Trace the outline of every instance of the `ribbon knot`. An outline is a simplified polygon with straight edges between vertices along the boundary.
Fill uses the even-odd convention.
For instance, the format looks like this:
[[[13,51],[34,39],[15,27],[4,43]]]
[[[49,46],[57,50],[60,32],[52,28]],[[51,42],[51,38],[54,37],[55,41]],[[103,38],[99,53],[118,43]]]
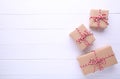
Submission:
[[[98,58],[96,55],[95,51],[93,51],[95,55],[95,58],[91,58],[88,64],[91,65],[95,66],[94,67],[94,73],[97,69],[102,70],[104,69],[103,65],[106,64],[105,58]]]
[[[83,43],[87,46],[91,45],[89,43],[85,38],[90,35],[92,35],[92,33],[88,31],[85,30],[83,33],[81,32],[80,31],[77,27],[76,29],[77,31],[80,35],[80,37],[75,41],[80,43],[83,42],[85,42]]]
[[[106,14],[102,14],[100,9],[99,11],[99,15],[97,16],[91,16],[90,19],[93,19],[94,22],[97,22],[97,26],[100,27],[100,21],[102,21],[106,23],[108,26],[108,21],[107,23],[108,17],[107,19]]]
[[[106,60],[107,59],[115,55],[113,54],[111,54],[101,58],[97,57],[96,54],[95,50],[93,50],[93,52],[95,56],[94,58],[90,58],[88,63],[84,64],[79,67],[83,68],[86,67],[90,65],[92,65],[92,66],[94,70],[94,73],[97,69],[102,70],[104,69],[104,65],[107,63]]]

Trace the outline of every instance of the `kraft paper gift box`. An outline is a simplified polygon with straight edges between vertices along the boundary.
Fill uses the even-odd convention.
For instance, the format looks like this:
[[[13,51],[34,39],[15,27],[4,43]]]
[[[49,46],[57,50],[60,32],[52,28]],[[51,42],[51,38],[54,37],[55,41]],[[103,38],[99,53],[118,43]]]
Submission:
[[[117,64],[117,60],[116,59],[115,54],[114,54],[112,49],[111,46],[104,46],[104,47],[96,49],[96,50],[89,52],[91,53],[85,54],[87,55],[80,56],[77,58],[79,63],[80,63],[80,67],[81,67],[83,73],[86,75],[90,73],[93,73],[98,70],[102,70],[107,67],[111,66],[115,64]]]
[[[96,10],[94,9],[90,11],[89,25],[91,28],[98,28],[105,29],[108,25],[108,17],[109,11],[107,10]]]
[[[70,35],[76,43],[78,47],[82,50],[86,49],[86,48],[92,44],[95,40],[95,38],[91,32],[87,30],[87,29],[83,24],[81,25],[72,32],[71,31]]]

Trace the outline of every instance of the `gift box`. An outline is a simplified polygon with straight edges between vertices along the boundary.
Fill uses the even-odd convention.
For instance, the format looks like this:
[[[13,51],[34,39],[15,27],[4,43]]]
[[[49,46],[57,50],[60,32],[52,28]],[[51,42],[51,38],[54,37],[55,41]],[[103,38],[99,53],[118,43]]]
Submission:
[[[89,25],[91,28],[98,28],[105,29],[108,25],[108,17],[109,11],[107,10],[94,10],[96,9],[90,11]]]
[[[117,64],[117,60],[116,59],[115,54],[114,54],[112,49],[111,46],[104,46],[104,47],[96,49],[97,50],[94,50],[87,54],[82,56],[80,56],[77,58],[79,63],[80,63],[80,67],[81,67],[83,73],[86,75],[90,73],[93,73],[98,70],[102,70],[107,67],[111,66],[115,64]]]
[[[70,35],[76,43],[81,50],[84,50],[85,49],[93,43],[95,39],[92,33],[86,29],[86,28],[83,24],[77,28],[72,32],[71,31]]]

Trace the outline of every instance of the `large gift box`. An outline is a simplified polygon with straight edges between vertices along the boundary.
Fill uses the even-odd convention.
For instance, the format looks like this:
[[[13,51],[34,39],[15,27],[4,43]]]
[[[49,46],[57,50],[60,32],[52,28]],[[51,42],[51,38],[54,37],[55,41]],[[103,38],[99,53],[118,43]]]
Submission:
[[[111,47],[112,46],[107,45],[109,46],[106,46],[101,48],[95,49],[97,50],[92,51],[89,53],[85,55],[83,55],[78,57],[78,61],[80,64],[80,68],[81,66],[82,71],[85,75],[91,73],[93,73],[98,70],[102,70],[107,67],[111,66],[118,63],[117,62],[117,61],[114,53]]]

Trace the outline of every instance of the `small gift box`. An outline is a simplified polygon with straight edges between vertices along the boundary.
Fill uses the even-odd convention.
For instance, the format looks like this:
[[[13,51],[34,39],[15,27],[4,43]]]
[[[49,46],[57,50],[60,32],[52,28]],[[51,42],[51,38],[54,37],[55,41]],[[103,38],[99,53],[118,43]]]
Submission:
[[[86,29],[86,28],[83,24],[77,28],[72,32],[71,31],[70,35],[73,39],[73,41],[74,39],[80,49],[83,50],[89,46],[93,43],[95,39],[92,33]]]
[[[108,25],[108,17],[109,11],[107,10],[91,10],[90,12],[89,25],[91,28],[99,28],[103,29],[107,27]]]
[[[117,61],[112,49],[111,46],[107,46],[100,48],[90,52],[91,53],[85,54],[87,55],[79,56],[78,58],[79,64],[80,62],[80,66],[82,70],[82,71],[85,75],[91,73],[92,73],[98,70],[102,70],[107,67],[108,67],[117,63]]]

